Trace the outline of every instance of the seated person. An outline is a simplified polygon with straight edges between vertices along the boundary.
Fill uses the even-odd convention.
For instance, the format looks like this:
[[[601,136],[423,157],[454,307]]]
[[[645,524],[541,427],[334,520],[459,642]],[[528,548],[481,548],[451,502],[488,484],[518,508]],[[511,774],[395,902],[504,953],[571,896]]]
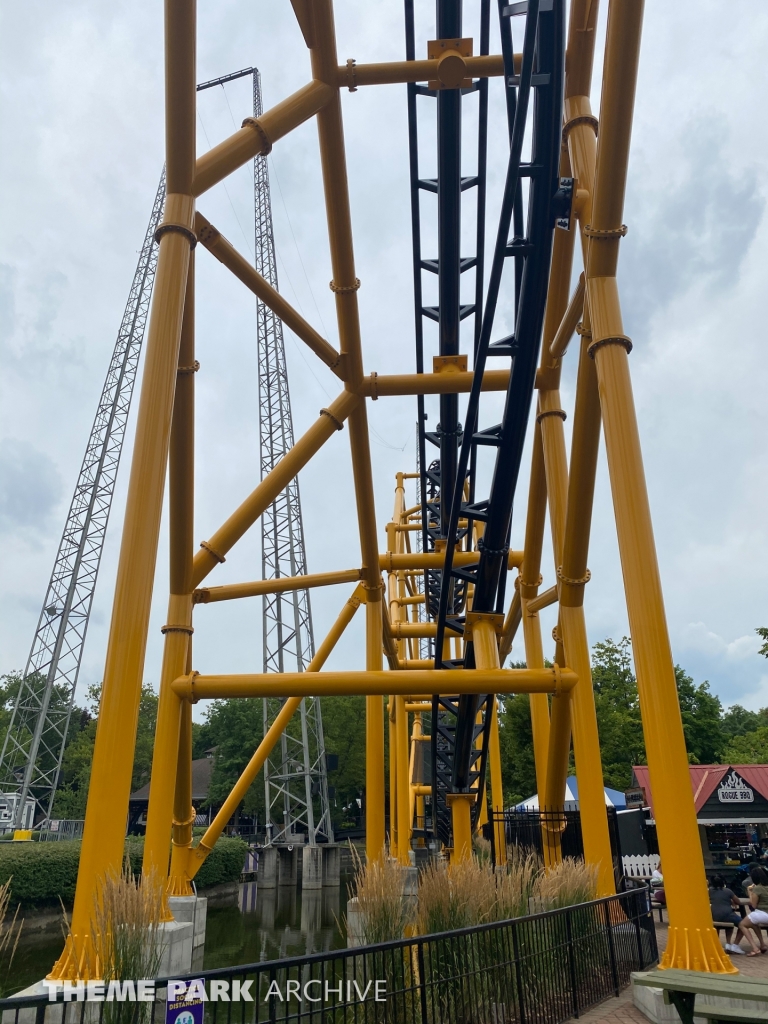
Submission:
[[[713,875],[710,879],[709,896],[713,922],[731,922],[733,926],[729,942],[727,939],[725,947],[728,952],[740,954],[744,953],[737,941],[741,936],[737,933],[741,932],[742,918],[739,912],[740,905],[737,898],[730,888],[726,888],[724,879],[719,875]]]
[[[749,871],[752,883],[748,888],[751,910],[744,919],[741,926],[741,931],[745,934],[753,948],[748,956],[755,956],[768,951],[763,938],[762,927],[768,927],[768,871],[758,866]]]
[[[652,890],[652,900],[662,906],[666,906],[666,899],[663,885],[664,885],[661,867],[661,860],[658,865],[653,871],[651,876],[650,883]]]

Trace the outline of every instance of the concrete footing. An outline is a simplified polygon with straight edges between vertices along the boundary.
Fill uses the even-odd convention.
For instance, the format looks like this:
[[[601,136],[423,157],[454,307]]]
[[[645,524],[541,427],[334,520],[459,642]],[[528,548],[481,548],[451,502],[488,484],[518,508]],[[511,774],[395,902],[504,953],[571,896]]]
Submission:
[[[323,888],[323,846],[304,846],[302,850],[302,890],[318,890]]]
[[[208,901],[206,897],[198,897],[193,895],[182,897],[170,897],[168,902],[175,921],[180,922],[191,922],[193,926],[193,950],[205,944],[207,912]]]
[[[259,852],[257,878],[257,883],[260,891],[285,886],[297,886],[300,878],[302,888],[308,890],[320,889],[325,886],[335,886],[340,884],[341,859],[341,850],[336,844],[322,844],[317,846],[281,844],[266,847]]]
[[[348,901],[346,912],[347,934],[347,946],[350,948],[361,946],[365,944],[364,924],[364,917],[357,897],[353,897]]]
[[[320,847],[323,852],[322,857],[322,882],[324,886],[338,886],[340,882],[341,858],[341,850],[339,846],[335,844],[327,844]]]
[[[191,969],[193,950],[193,921],[175,921],[163,922],[159,928],[162,951],[158,973],[159,977],[167,977],[185,973]]]
[[[288,885],[296,887],[298,879],[298,849],[294,846],[277,846],[279,863],[278,874],[278,886]]]

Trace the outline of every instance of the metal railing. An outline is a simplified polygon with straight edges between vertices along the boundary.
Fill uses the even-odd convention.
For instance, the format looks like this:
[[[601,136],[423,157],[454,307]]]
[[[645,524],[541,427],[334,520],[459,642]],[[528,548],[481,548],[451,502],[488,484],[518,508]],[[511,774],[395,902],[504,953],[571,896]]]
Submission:
[[[209,1000],[215,989],[231,997],[245,990],[250,999],[204,1003],[205,1020],[211,1024],[237,1022],[287,1024],[477,1024],[557,1024],[618,993],[629,984],[631,972],[646,969],[657,962],[658,951],[646,890],[635,890],[604,899],[515,919],[444,933],[186,975],[179,980],[203,979]],[[117,1007],[108,1003],[63,1003],[59,994],[59,1005],[47,1002],[45,997],[0,1000],[3,1024],[25,1024],[36,1007],[35,1024],[82,1024],[116,1018]],[[144,1004],[144,1024],[161,1024],[165,1019],[164,989],[168,979],[158,980],[155,1002]],[[139,1022],[140,1003],[123,1004],[120,1020]]]
[[[77,839],[82,839],[84,823],[84,820],[72,819],[51,819],[39,827],[39,841],[55,841]]]

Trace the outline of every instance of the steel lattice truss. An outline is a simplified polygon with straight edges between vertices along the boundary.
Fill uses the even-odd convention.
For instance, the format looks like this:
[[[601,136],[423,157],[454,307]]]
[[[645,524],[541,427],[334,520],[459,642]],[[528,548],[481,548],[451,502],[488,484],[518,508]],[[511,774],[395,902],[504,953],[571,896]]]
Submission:
[[[314,844],[319,836],[332,841],[320,698],[306,698],[301,702],[299,720],[283,732],[281,739],[264,765],[267,829],[272,841],[283,841],[300,826],[306,827],[309,844]],[[294,445],[294,441],[282,322],[263,302],[257,300],[257,324],[259,380],[260,464],[262,480]],[[309,595],[306,590],[266,595],[263,599],[264,672],[305,671],[315,651]],[[306,574],[305,548],[298,478],[293,478],[286,489],[265,512],[261,521],[262,557],[262,578],[269,579]],[[255,237],[255,265],[258,272],[276,289],[278,284],[272,220],[267,156],[257,156],[254,161]],[[284,699],[263,698],[264,734],[284,705]],[[255,118],[263,113],[259,71],[253,70],[253,101]]]
[[[162,173],[134,277],[52,572],[29,657],[0,756],[0,790],[19,793],[14,824],[18,827],[28,795],[33,796],[42,815],[49,817],[59,777],[97,577],[149,309],[158,255],[154,236],[163,213],[166,175]]]

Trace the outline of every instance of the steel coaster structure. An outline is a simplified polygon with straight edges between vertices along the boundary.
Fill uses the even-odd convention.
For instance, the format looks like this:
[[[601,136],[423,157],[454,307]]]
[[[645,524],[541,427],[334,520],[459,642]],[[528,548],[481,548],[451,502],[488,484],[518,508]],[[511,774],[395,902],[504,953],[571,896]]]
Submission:
[[[154,236],[162,217],[166,188],[163,170],[133,280],[46,593],[25,671],[18,691],[0,755],[0,792],[17,794],[13,827],[21,828],[23,812],[30,794],[36,800],[36,818],[49,819],[59,778],[97,578],[149,309],[157,262]]]
[[[572,0],[566,27],[564,0],[527,0],[500,7],[502,53],[483,53],[491,8],[481,3],[480,54],[463,32],[458,0],[436,0],[436,39],[416,42],[410,6],[406,6],[406,61],[339,64],[331,0],[291,0],[311,61],[308,83],[203,155],[195,156],[195,7],[192,0],[165,0],[167,192],[135,445],[71,933],[53,977],[95,976],[91,914],[101,878],[121,865],[133,736],[124,724],[136,719],[167,462],[171,544],[170,590],[143,868],[167,879],[167,893],[184,894],[305,695],[357,694],[366,696],[366,854],[371,863],[389,852],[405,864],[429,830],[444,838],[451,864],[471,857],[472,835],[491,808],[503,807],[496,694],[529,693],[537,777],[544,808],[543,844],[548,864],[559,860],[564,790],[572,741],[578,779],[585,858],[597,867],[600,894],[609,895],[614,886],[584,610],[591,519],[600,436],[605,444],[670,921],[663,966],[718,972],[734,972],[712,927],[654,540],[629,368],[632,342],[623,329],[617,275],[643,12],[643,0],[609,0],[599,120],[590,107],[598,0]],[[340,394],[195,553],[193,540],[194,374],[180,372],[194,361],[194,285],[198,243],[226,265],[340,380]],[[417,373],[365,374],[340,95],[377,85],[410,86],[411,195],[425,193],[413,156],[415,86],[437,94],[437,256],[424,262],[416,239]],[[311,326],[196,208],[208,190],[312,117],[317,124],[339,338],[338,351]],[[208,576],[322,447],[345,428],[349,437],[360,541],[359,564],[322,573],[209,587]],[[204,676],[194,670],[190,639],[197,604],[343,584],[355,585],[335,623],[303,671]],[[509,141],[505,182],[487,284],[476,264],[471,352],[460,352],[462,254],[458,249],[462,172],[455,150],[463,92],[484,80],[479,100],[498,78],[506,100]],[[282,708],[206,834],[193,844],[189,775],[192,702],[240,695],[284,698]],[[399,474],[385,552],[379,549],[366,402],[407,395],[441,397],[440,426],[428,440],[420,402],[420,468]],[[359,607],[365,608],[365,656],[357,670],[320,670]],[[523,549],[511,551],[509,533],[528,420],[532,421],[532,454]],[[566,450],[559,376],[573,336],[578,369],[570,453]],[[493,347],[493,318],[500,295],[514,295],[514,333]],[[539,611],[557,604],[555,664],[544,664]],[[440,299],[435,315],[422,313],[421,269],[436,262]],[[384,696],[390,735],[390,843],[385,835]],[[504,396],[502,422],[484,426],[480,398],[490,390]],[[438,322],[438,349],[430,372],[424,364],[423,320]],[[540,593],[546,513],[552,531],[552,584]],[[527,668],[502,668],[521,626]],[[479,493],[481,458],[491,457],[488,496]],[[571,292],[577,241],[583,272]],[[412,477],[419,478],[418,501],[405,502]],[[438,441],[440,460],[424,459],[430,441]],[[421,658],[423,640],[433,640],[432,658]],[[486,366],[494,353],[506,361],[499,370]],[[461,426],[458,395],[468,395]],[[428,761],[436,765],[429,782],[422,778]],[[505,577],[518,570],[508,597]],[[413,202],[415,229],[422,209]]]
[[[298,735],[284,729],[279,744],[264,761],[264,775],[267,837],[270,843],[292,842],[298,832],[305,832],[309,845],[333,840],[320,700],[310,696],[300,701]],[[260,477],[268,475],[295,444],[281,318],[257,295],[257,346],[259,374]],[[263,672],[284,672],[288,666],[302,672],[314,656],[314,639],[308,590],[272,591],[266,587],[262,598]],[[263,580],[292,579],[306,574],[305,544],[298,480],[293,478],[261,517],[262,573]],[[255,269],[275,292],[278,286],[267,154],[254,156]],[[197,85],[198,93],[248,76],[252,78],[253,118],[262,116],[261,76],[257,68],[247,68]],[[285,703],[285,698],[263,698],[263,716],[265,736]]]

